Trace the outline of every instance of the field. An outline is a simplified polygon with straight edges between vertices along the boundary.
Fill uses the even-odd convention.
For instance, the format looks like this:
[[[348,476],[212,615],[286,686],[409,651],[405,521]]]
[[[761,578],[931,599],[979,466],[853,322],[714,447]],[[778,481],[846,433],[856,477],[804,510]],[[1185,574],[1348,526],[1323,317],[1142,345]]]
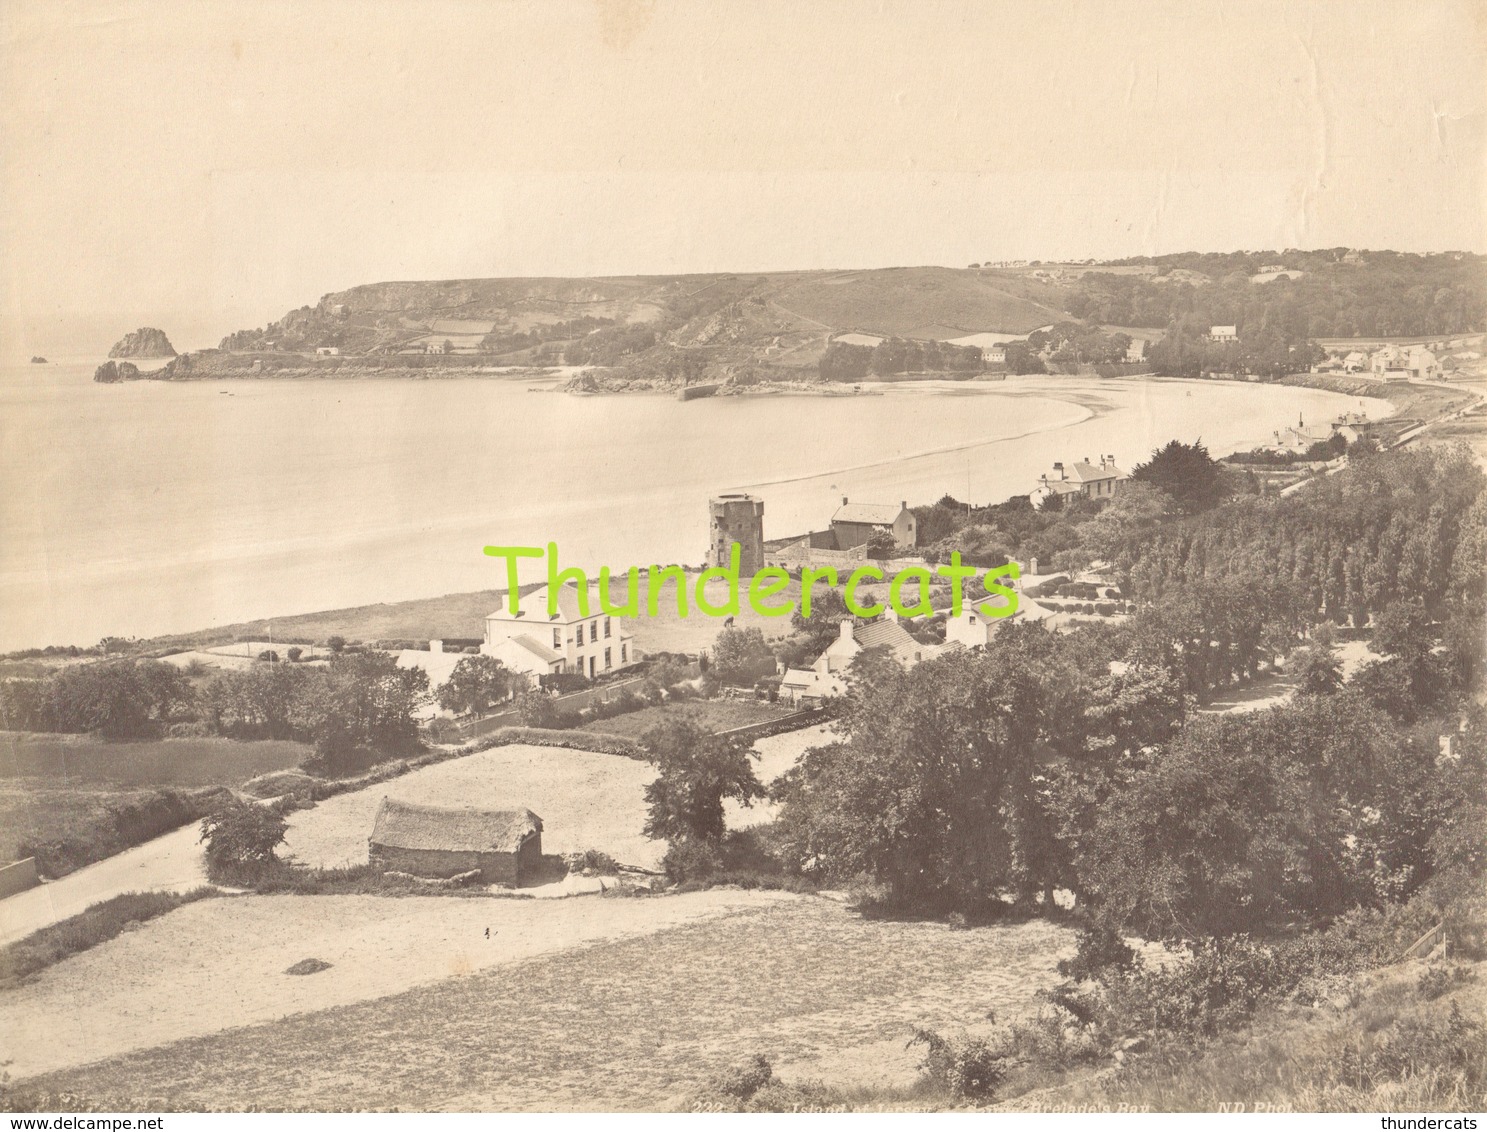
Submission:
[[[1052,300],[1059,292],[1018,278],[943,268],[920,267],[808,275],[780,289],[772,298],[781,309],[823,325],[840,329],[922,337],[949,338],[980,331],[1026,332],[1064,319],[1068,315],[1038,299]]]
[[[56,785],[88,783],[130,787],[192,787],[216,785],[236,785],[259,774],[295,766],[312,752],[308,745],[286,741],[241,741],[215,737],[135,742],[112,742],[85,736],[0,731],[0,779],[43,778]]]
[[[0,779],[0,864],[19,858],[19,846],[23,843],[91,837],[105,821],[108,808],[142,798],[149,791],[123,790],[95,784],[59,786],[45,779]]]
[[[709,731],[717,732],[777,719],[793,713],[795,709],[786,705],[775,704],[750,699],[697,701],[655,706],[585,725],[589,730],[638,739],[645,731],[670,718],[689,717]]]
[[[212,738],[113,743],[84,736],[5,732],[0,733],[0,863],[12,860],[20,843],[76,838],[90,841],[105,822],[105,809],[142,798],[153,789],[165,787],[188,788],[216,785],[235,786],[261,773],[297,765],[312,749],[303,744],[273,741],[249,742]]]
[[[0,992],[0,1061],[15,1059],[9,1070],[17,1077],[55,1070],[185,1038],[405,992],[417,986],[593,942],[620,939],[784,899],[778,895],[719,891],[684,895],[663,901],[606,899],[533,900],[347,896],[250,896],[207,900],[180,909],[51,967],[23,986]],[[285,968],[308,957],[333,964],[312,977],[285,976]]]
[[[197,1025],[213,1028],[209,1014],[248,996],[257,1009],[291,1015],[278,1021],[192,1038],[42,1078],[33,1083],[78,1094],[114,1110],[345,1108],[632,1110],[673,1106],[715,1071],[762,1051],[791,1079],[817,1075],[837,1084],[908,1085],[914,1077],[915,1054],[903,1048],[911,1026],[986,1027],[988,1011],[1005,1020],[1035,1010],[1034,991],[1054,980],[1055,961],[1071,951],[1067,932],[1040,922],[956,932],[938,923],[866,921],[824,898],[755,898],[759,906],[729,915],[528,959],[518,969],[500,965],[356,1004],[315,1010],[311,996],[333,993],[299,989],[275,972],[326,945],[316,933],[324,900],[266,921],[247,901],[209,901],[177,911],[91,953],[46,972],[51,1015],[40,999],[0,1001],[4,1016],[59,1033],[76,1030],[96,1049],[107,1048],[88,1028],[114,1025],[125,1008],[143,1028],[163,1012],[199,1012]],[[237,951],[270,949],[260,962],[219,953],[199,978],[224,977],[207,995],[184,994],[169,971],[155,975],[154,994],[111,994],[104,971],[128,968],[128,956],[190,972],[203,961],[179,941],[164,949],[162,934],[191,917],[231,914],[242,904],[241,932],[228,934]],[[521,920],[538,902],[444,901],[472,919],[422,952],[410,945],[396,959],[368,958],[385,969],[415,965],[435,978],[463,972],[454,955],[479,953],[484,908]],[[597,903],[636,906],[642,919],[661,916],[685,896]],[[421,930],[421,908],[401,914],[386,900],[396,921],[390,939]],[[582,908],[585,922],[595,915],[594,898],[556,904]],[[695,894],[742,900],[746,893]],[[156,1041],[163,1028],[147,1030],[142,1041]],[[297,982],[334,976],[336,968]]]
[[[643,791],[656,772],[648,764],[624,757],[547,747],[511,745],[436,764],[367,789],[333,797],[291,816],[286,852],[306,865],[325,867],[365,863],[376,809],[384,796],[421,804],[499,808],[529,807],[544,820],[543,851],[548,854],[601,849],[625,864],[656,868],[665,847],[642,834],[646,813]]]

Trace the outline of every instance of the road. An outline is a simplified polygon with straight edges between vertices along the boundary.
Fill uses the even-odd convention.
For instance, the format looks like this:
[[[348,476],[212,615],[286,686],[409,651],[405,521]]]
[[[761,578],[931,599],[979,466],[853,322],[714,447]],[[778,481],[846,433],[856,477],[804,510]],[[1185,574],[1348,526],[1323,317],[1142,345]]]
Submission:
[[[56,880],[0,900],[0,946],[86,910],[88,906],[130,891],[184,891],[207,883],[203,853],[199,841],[199,823],[193,823]]]

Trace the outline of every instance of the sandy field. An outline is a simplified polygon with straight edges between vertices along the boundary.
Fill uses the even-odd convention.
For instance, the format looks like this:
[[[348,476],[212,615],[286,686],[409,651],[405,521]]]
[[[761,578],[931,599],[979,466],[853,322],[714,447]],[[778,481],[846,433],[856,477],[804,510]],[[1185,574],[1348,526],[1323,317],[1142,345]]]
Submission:
[[[729,915],[705,916],[664,930],[535,956],[519,964],[440,980],[397,994],[151,1048],[45,1077],[37,1083],[136,1111],[258,1108],[614,1111],[671,1109],[720,1069],[762,1052],[792,1079],[817,1076],[840,1084],[912,1081],[917,1051],[903,1050],[912,1028],[985,1030],[989,1011],[1004,1021],[1036,1011],[1035,991],[1057,980],[1055,962],[1073,951],[1071,932],[1039,921],[952,932],[944,923],[865,920],[827,899],[776,899]],[[647,917],[663,915],[677,896],[634,901]],[[589,909],[619,901],[574,900],[555,907]],[[78,1003],[90,1014],[104,1012],[91,993]],[[283,947],[274,963],[299,953]],[[742,894],[701,894],[731,901]]]
[[[42,972],[34,982],[0,995],[0,1060],[16,1080],[186,1038],[399,993],[415,987],[588,944],[617,941],[713,917],[798,899],[784,894],[714,890],[663,898],[583,898],[559,901],[433,897],[384,898],[359,896],[243,896],[212,899],[188,905]],[[308,957],[326,960],[332,967],[308,976],[287,976],[284,969]]]
[[[329,798],[291,816],[285,854],[308,866],[329,867],[365,863],[376,809],[384,796],[417,804],[494,808],[527,807],[543,819],[543,852],[549,854],[601,849],[625,864],[656,869],[666,846],[643,835],[646,812],[643,791],[655,774],[648,763],[618,756],[547,747],[511,745],[441,763],[360,791]]]
[[[756,777],[767,787],[776,778],[792,767],[808,748],[825,745],[836,740],[830,723],[815,726],[760,739],[752,745],[761,757],[755,764]],[[766,800],[757,801],[747,808],[732,800],[725,800],[725,819],[728,829],[744,829],[773,821],[778,815],[778,806]]]

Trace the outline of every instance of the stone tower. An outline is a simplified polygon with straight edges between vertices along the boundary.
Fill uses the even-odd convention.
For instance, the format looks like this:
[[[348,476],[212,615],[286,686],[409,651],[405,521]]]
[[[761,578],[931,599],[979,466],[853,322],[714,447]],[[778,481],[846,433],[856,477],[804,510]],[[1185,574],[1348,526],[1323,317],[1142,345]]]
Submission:
[[[710,521],[707,560],[709,566],[726,566],[730,563],[731,547],[735,542],[740,546],[740,575],[748,577],[764,566],[762,528],[763,500],[743,492],[714,496],[709,503]]]

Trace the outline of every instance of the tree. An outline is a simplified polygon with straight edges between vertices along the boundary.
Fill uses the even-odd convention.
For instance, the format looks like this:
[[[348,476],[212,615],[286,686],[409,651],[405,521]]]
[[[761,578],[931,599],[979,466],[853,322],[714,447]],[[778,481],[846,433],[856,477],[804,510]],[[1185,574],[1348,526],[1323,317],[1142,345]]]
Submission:
[[[803,616],[798,607],[791,615],[791,624],[794,629],[808,638],[809,650],[813,656],[824,650],[839,634],[841,621],[853,618],[846,606],[842,592],[836,588],[827,589],[818,585],[812,589],[810,617]]]
[[[812,861],[836,884],[863,874],[886,888],[890,902],[904,906],[985,908],[1008,890],[1024,895],[1050,889],[1058,874],[1051,819],[1037,768],[1073,753],[1078,744],[1080,680],[1071,676],[1059,640],[1036,626],[1007,625],[982,654],[956,650],[908,669],[867,654],[852,669],[852,689],[837,727],[844,740],[808,752],[782,783],[781,832],[796,861]]]
[[[276,861],[275,849],[285,840],[288,825],[283,815],[270,806],[232,799],[202,820],[200,841],[205,843],[209,874],[214,879],[231,880],[248,879]]]
[[[321,678],[321,674],[313,670],[285,665],[256,665],[244,670],[219,672],[205,683],[199,697],[202,714],[211,728],[218,733],[239,738],[291,739],[303,736],[298,713],[299,698],[308,685]]]
[[[1335,652],[1330,624],[1324,623],[1313,631],[1311,644],[1296,650],[1292,654],[1289,665],[1292,675],[1297,679],[1297,689],[1300,694],[1313,695],[1332,695],[1342,687],[1342,665]]]
[[[865,545],[864,550],[865,556],[869,559],[881,561],[893,558],[899,549],[892,532],[884,530],[877,530],[870,536]]]
[[[767,793],[757,778],[751,761],[759,756],[741,743],[709,732],[693,719],[685,716],[668,719],[642,734],[641,745],[660,774],[644,791],[649,811],[644,831],[648,836],[676,842],[720,842],[725,830],[723,799],[732,798],[747,806]]]
[[[155,661],[116,660],[65,667],[47,681],[52,725],[63,732],[96,732],[110,739],[141,738],[151,734],[155,725],[194,703],[194,694],[185,675],[174,666]]]
[[[722,630],[717,636],[712,652],[712,671],[725,683],[751,685],[757,680],[776,673],[776,660],[760,629],[756,627],[741,628],[730,627]]]
[[[397,755],[419,748],[415,710],[428,699],[428,676],[422,668],[400,668],[393,656],[378,652],[333,655],[329,667],[307,682],[295,704],[298,725],[314,739],[319,756],[335,765],[356,751],[367,750],[383,755]]]
[[[518,718],[523,726],[544,729],[554,728],[558,721],[558,711],[550,696],[540,691],[529,691],[518,695],[515,701],[515,707]]]
[[[1225,496],[1222,468],[1209,454],[1201,440],[1189,445],[1173,439],[1164,447],[1154,451],[1150,460],[1136,467],[1130,476],[1134,482],[1151,484],[1171,497],[1179,510],[1187,514],[1195,514],[1217,506]]]
[[[461,657],[443,686],[438,691],[438,701],[441,707],[457,714],[473,713],[481,715],[508,697],[513,684],[513,675],[496,658],[478,654]]]

